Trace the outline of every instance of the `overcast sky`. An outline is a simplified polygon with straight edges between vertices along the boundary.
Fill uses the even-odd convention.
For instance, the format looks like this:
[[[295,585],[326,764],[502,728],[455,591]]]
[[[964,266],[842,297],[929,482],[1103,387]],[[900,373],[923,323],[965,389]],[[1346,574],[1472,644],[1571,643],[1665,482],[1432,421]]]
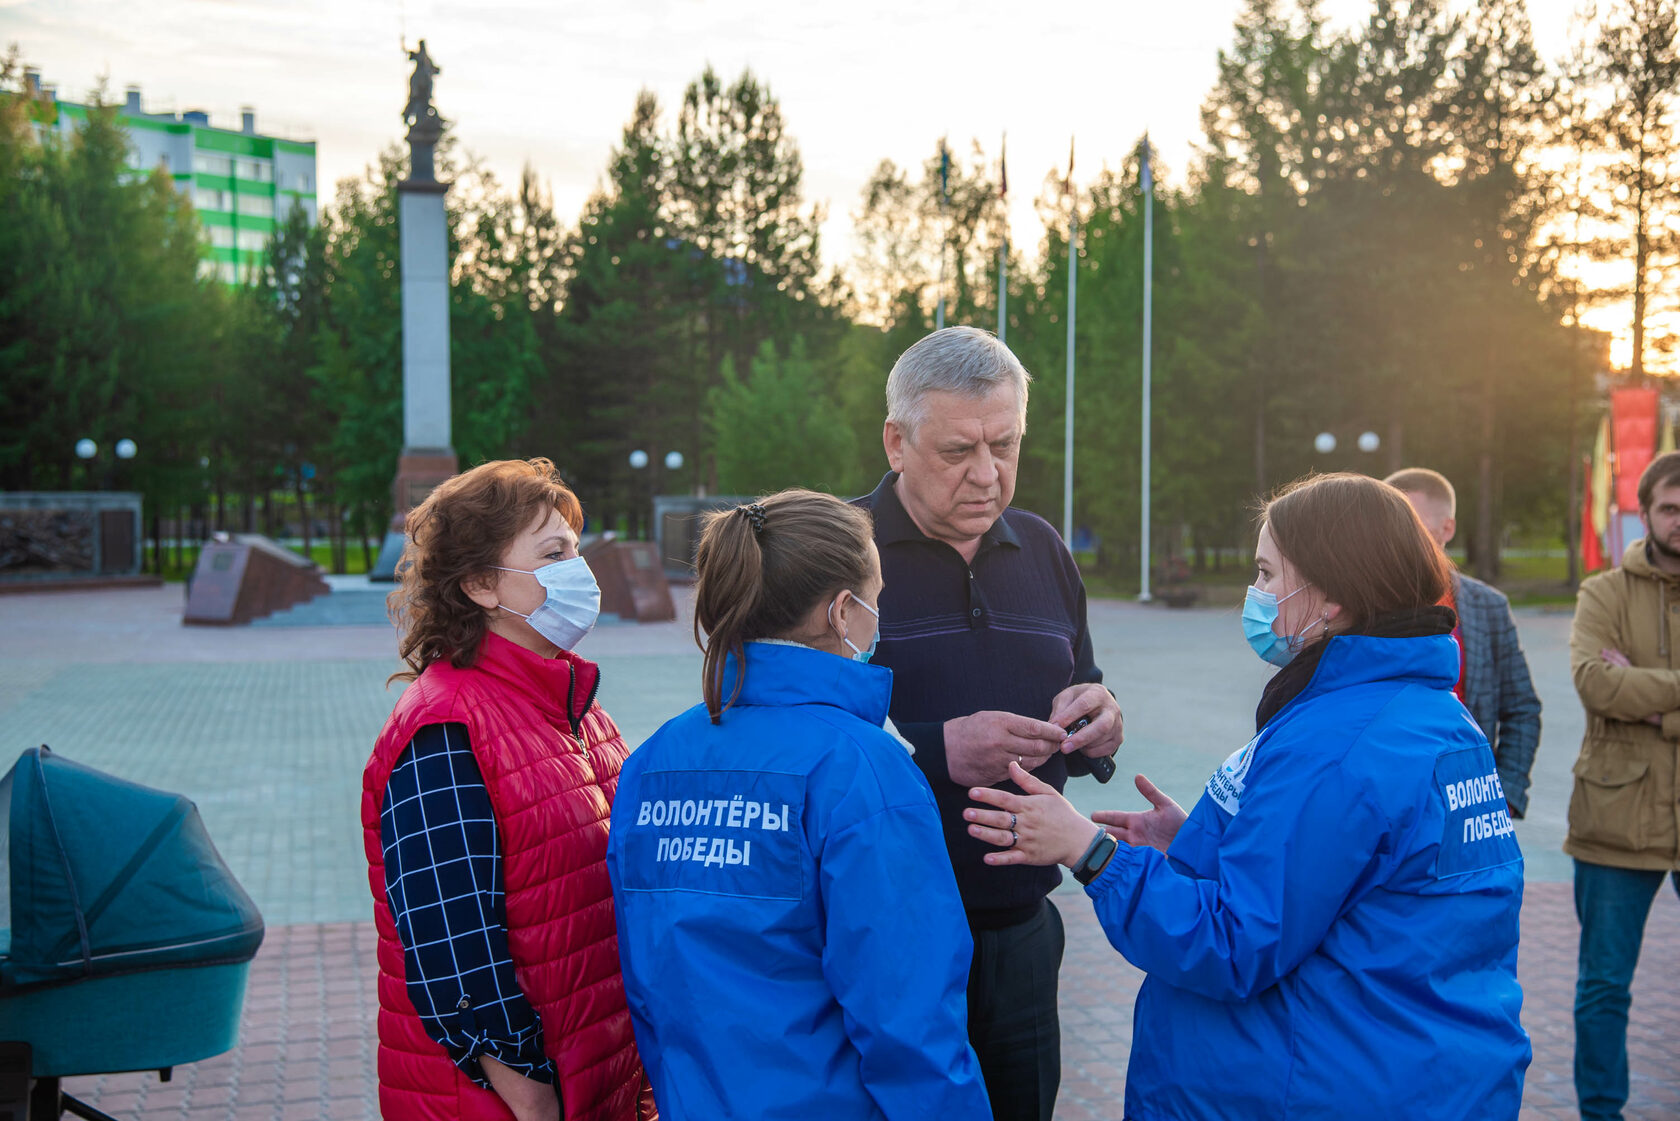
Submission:
[[[572,222],[599,179],[639,89],[649,87],[674,111],[685,86],[708,62],[730,79],[749,66],[773,88],[806,162],[806,197],[828,205],[824,255],[835,264],[850,258],[850,218],[863,183],[882,157],[914,165],[947,133],[960,153],[977,136],[991,153],[1008,131],[1012,223],[1022,247],[1037,245],[1040,233],[1031,203],[1047,170],[1065,167],[1070,134],[1078,135],[1077,179],[1088,180],[1107,162],[1115,165],[1145,129],[1155,137],[1171,178],[1182,170],[1200,133],[1199,108],[1215,77],[1216,52],[1227,43],[1240,0],[1044,3],[951,0],[751,3],[746,0],[489,0],[475,3],[379,0],[0,0],[0,42],[13,43],[65,97],[81,100],[103,77],[118,100],[125,85],[141,85],[147,110],[207,109],[216,123],[237,127],[240,106],[254,105],[260,130],[317,141],[323,203],[337,179],[359,173],[384,145],[399,138],[410,67],[400,46],[423,36],[440,67],[435,100],[467,146],[511,184],[527,160],[551,187],[560,217]],[[1548,58],[1563,52],[1572,0],[1531,0],[1538,45]],[[1363,19],[1369,0],[1327,0],[1333,22]]]

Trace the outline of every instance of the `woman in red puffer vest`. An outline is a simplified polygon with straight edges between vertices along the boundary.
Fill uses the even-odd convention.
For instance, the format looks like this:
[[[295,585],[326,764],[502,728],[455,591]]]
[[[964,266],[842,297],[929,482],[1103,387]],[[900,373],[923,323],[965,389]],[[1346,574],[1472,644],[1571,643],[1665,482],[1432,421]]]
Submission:
[[[620,973],[610,884],[604,862],[612,798],[627,749],[612,719],[595,702],[600,669],[570,651],[595,623],[600,593],[577,548],[582,509],[548,460],[488,462],[446,482],[410,514],[401,585],[391,598],[409,685],[386,723],[363,775],[362,819],[379,939],[379,1090],[382,1116],[403,1121],[644,1121],[657,1115],[635,1045]]]

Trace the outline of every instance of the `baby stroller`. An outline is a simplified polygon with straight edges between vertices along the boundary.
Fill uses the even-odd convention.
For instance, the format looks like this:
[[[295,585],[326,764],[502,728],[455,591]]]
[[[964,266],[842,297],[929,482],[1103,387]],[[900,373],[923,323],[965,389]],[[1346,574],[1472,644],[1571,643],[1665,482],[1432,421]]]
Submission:
[[[155,1070],[167,1081],[172,1067],[223,1053],[235,1045],[249,964],[264,937],[260,913],[217,854],[191,800],[113,777],[57,755],[44,746],[27,750],[0,782],[0,1120],[54,1121],[64,1112],[95,1121],[107,1116],[60,1092],[59,1079],[74,1075]]]

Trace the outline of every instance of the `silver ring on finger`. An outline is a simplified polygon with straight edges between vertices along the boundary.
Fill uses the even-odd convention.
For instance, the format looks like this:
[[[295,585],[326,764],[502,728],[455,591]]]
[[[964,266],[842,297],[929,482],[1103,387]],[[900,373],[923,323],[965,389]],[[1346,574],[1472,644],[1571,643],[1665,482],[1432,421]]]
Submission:
[[[1018,824],[1018,819],[1016,813],[1010,813],[1010,823],[1009,828],[1012,833],[1016,831]]]
[[[1011,828],[1010,830],[1011,840],[1007,848],[1014,848],[1018,842],[1018,834],[1015,829]]]

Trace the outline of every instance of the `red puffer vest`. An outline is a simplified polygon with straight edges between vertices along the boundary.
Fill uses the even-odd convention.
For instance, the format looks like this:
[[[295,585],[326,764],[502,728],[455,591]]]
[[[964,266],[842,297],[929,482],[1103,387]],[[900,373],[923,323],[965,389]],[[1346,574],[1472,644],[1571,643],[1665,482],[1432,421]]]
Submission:
[[[494,634],[488,634],[471,669],[434,662],[405,690],[380,736],[364,773],[362,819],[379,942],[379,1091],[381,1114],[389,1121],[512,1121],[500,1097],[475,1085],[427,1035],[406,992],[403,950],[386,901],[379,814],[391,771],[416,732],[426,724],[464,723],[493,805],[502,849],[509,946],[519,984],[541,1020],[544,1047],[558,1071],[565,1118],[581,1121],[632,1121],[653,1114],[622,985],[606,852],[611,801],[628,750],[611,718],[594,701],[600,669],[567,651],[548,660]]]

